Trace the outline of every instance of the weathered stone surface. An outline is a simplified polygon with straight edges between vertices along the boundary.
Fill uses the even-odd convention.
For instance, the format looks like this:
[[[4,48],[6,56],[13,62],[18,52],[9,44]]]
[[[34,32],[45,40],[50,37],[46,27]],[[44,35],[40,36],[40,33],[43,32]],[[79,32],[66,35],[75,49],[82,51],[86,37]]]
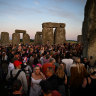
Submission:
[[[59,23],[49,22],[45,22],[47,23],[43,23],[42,26],[43,30],[42,28],[42,40],[43,44],[47,44],[48,41],[51,45],[54,44],[61,44],[65,42],[65,24],[63,23]],[[57,28],[56,31],[58,31],[53,34],[53,28]],[[64,38],[63,39],[63,37],[64,37]]]
[[[12,43],[13,47],[14,45],[18,45],[20,42],[20,34],[18,33],[13,33],[12,36]]]
[[[16,29],[15,32],[16,33],[21,33],[26,34],[26,30],[20,30]]]
[[[54,40],[55,44],[64,44],[65,40],[66,40],[65,37],[65,29],[63,28],[56,28],[54,36],[55,36],[55,42]]]
[[[42,35],[42,32],[36,32],[36,34],[41,35]]]
[[[63,23],[59,23],[61,28],[65,28],[65,24]]]
[[[41,45],[42,43],[42,32],[36,32],[35,37],[35,44],[37,44]]]
[[[42,42],[44,45],[47,44],[51,44],[52,45],[54,41],[53,30],[53,28],[48,28],[44,27],[42,30]]]
[[[60,27],[60,24],[58,23],[46,22],[47,23],[43,23],[42,25],[43,29],[44,27],[51,28]]]
[[[30,44],[30,36],[28,34],[24,34],[23,37],[23,44],[25,45],[26,44]]]
[[[5,46],[9,45],[9,33],[7,32],[1,32],[1,43],[4,47]]]
[[[83,46],[84,44],[83,52],[83,56],[86,57],[90,58],[91,55],[93,58],[93,63],[92,61],[93,65],[96,59],[96,53],[95,55],[96,49],[96,0],[87,0],[85,8],[85,15],[83,25],[82,31],[83,39]]]
[[[82,44],[83,40],[82,39],[82,35],[78,35],[77,38],[77,42],[81,44]]]

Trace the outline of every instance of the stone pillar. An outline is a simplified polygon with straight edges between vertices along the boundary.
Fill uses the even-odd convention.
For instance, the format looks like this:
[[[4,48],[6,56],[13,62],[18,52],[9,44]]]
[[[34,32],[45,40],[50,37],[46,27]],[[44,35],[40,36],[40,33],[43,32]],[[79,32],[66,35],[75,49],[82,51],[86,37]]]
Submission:
[[[61,27],[60,28],[56,28],[55,31],[54,37],[55,35],[54,39],[55,37],[55,42],[56,46],[58,44],[64,44],[65,40],[66,42],[65,33],[65,29]],[[65,26],[64,25],[64,27],[65,27]]]
[[[82,35],[78,35],[77,38],[77,42],[80,44],[82,44],[83,40],[82,39]]]
[[[42,43],[42,32],[36,32],[35,37],[35,44],[37,44],[41,45]]]
[[[24,34],[23,37],[23,44],[25,45],[26,44],[30,44],[30,36],[28,34]]]
[[[18,45],[20,42],[20,34],[18,33],[13,33],[12,36],[12,43],[13,47],[14,45]]]
[[[4,46],[8,46],[9,44],[9,33],[7,32],[1,32],[1,44]]]
[[[83,46],[84,44],[83,49],[83,56],[86,57],[90,58],[92,55],[93,58],[91,64],[92,65],[94,65],[94,63],[96,60],[96,53],[95,55],[96,51],[96,0],[87,0],[85,8],[85,13],[83,25],[82,29],[83,41]]]
[[[51,44],[52,45],[54,41],[53,30],[53,28],[48,28],[44,27],[42,30],[42,41],[43,45],[47,44]]]

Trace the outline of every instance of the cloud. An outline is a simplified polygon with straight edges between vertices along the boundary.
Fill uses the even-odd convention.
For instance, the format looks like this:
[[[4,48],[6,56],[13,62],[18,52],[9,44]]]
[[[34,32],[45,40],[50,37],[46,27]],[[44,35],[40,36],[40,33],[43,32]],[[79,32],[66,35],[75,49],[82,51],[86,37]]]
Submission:
[[[52,8],[47,8],[48,14],[55,17],[62,18],[69,20],[78,21],[78,23],[81,19],[81,16],[80,18],[81,14],[80,16],[76,14],[69,10],[68,12],[66,9],[61,9],[57,7],[58,8],[52,7],[54,8],[50,7]]]
[[[5,15],[5,14],[8,15],[29,15],[42,13],[42,11],[38,8],[31,6],[25,6],[22,4],[17,4],[19,3],[15,4],[11,2],[11,3],[3,1],[0,0],[0,7],[1,5],[0,12],[0,16]],[[38,4],[36,2],[34,3]],[[36,1],[36,0],[35,0],[35,1]]]

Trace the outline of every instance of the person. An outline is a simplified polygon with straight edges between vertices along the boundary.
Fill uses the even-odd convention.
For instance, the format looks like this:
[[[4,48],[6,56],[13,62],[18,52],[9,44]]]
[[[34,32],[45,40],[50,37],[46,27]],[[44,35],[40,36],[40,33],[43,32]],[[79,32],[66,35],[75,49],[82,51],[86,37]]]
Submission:
[[[34,72],[32,74],[31,81],[31,85],[30,89],[29,96],[39,96],[41,93],[41,86],[40,88],[39,84],[41,80],[45,80],[46,79],[44,75],[40,70],[40,67],[39,66],[35,66],[34,68]]]
[[[8,57],[6,52],[2,52],[2,69],[4,74],[6,75],[8,71]]]
[[[83,64],[84,64],[86,69],[88,70],[89,66],[89,62],[85,56],[83,59]]]
[[[60,67],[61,65],[63,69],[65,73],[66,74],[67,74],[66,69],[66,64],[62,63],[60,63]]]
[[[34,58],[32,54],[29,59],[29,64],[31,68],[31,70],[34,66],[33,67],[34,62]],[[30,54],[29,53],[29,55],[30,55]]]
[[[22,70],[19,75],[17,78],[17,79],[21,81],[22,85],[22,90],[23,94],[27,94],[28,87],[27,82],[26,76],[24,72]],[[15,68],[15,69],[12,70],[12,76],[15,77],[19,70],[21,70],[21,64],[23,63],[17,60],[15,60],[13,64],[14,64]],[[7,79],[11,77],[10,73],[9,72],[6,77],[6,80],[9,80]]]
[[[14,53],[13,61],[18,60],[19,60],[19,53],[17,52]]]
[[[39,96],[61,96],[61,94],[56,90],[52,90],[52,85],[46,80],[42,80],[39,85],[41,86],[42,91],[42,95]]]
[[[55,74],[53,67],[48,67],[46,71],[46,73],[47,79],[46,79],[52,86],[52,90],[58,90],[58,80],[56,75]]]
[[[43,64],[48,63],[50,58],[50,55],[48,54],[47,53],[44,59],[43,57]]]
[[[12,87],[13,89],[12,96],[23,96],[22,91],[22,84],[20,80],[16,80],[16,82],[15,80]]]
[[[63,68],[60,64],[59,67],[57,69],[56,74],[58,78],[58,90],[61,94],[61,96],[66,96],[65,87],[65,86],[67,83],[67,77],[64,71],[64,66]]]
[[[13,60],[12,60],[9,62],[8,69],[9,74],[11,70],[12,71],[14,68]]]
[[[80,59],[78,56],[76,59],[75,57],[75,62],[77,63],[73,64],[72,65],[70,71],[71,72],[70,81],[70,96],[78,96],[76,95],[81,96],[82,95],[82,91],[81,93],[82,87],[82,83],[84,79],[88,74],[86,69],[84,65],[85,64],[80,63]]]
[[[28,88],[28,95],[29,93],[31,82],[31,76],[32,70],[30,66],[28,64],[28,59],[26,54],[25,57],[23,59],[22,70],[25,72],[27,80]]]
[[[46,76],[46,71],[48,67],[52,67],[54,70],[55,72],[55,64],[54,63],[56,62],[54,58],[50,58],[49,62],[42,65],[42,71]]]
[[[64,60],[63,58],[62,61],[66,66],[67,76],[69,79],[70,75],[70,70],[72,63],[73,65],[73,60],[72,60],[69,52],[67,52]]]
[[[30,75],[31,72],[32,74],[32,69],[31,68],[28,64],[28,59],[26,55],[23,59],[22,70],[24,70],[24,71],[26,75],[26,77],[29,77]]]
[[[85,94],[88,94],[88,96],[93,96],[96,92],[95,93],[96,85],[96,68],[95,67],[91,69],[90,68],[89,76],[85,77],[83,81],[82,87],[85,88]]]
[[[51,84],[46,80],[41,80],[43,81],[40,81],[39,85],[41,86],[41,90],[42,94],[39,96],[52,96],[52,92],[51,88],[52,88]]]
[[[7,61],[8,57],[6,53],[7,52],[2,52],[2,61]]]
[[[71,73],[70,70],[71,66],[73,63],[73,58],[72,60],[71,55],[69,51],[65,54],[65,58],[63,59],[62,60],[62,64],[63,62],[66,68],[65,69],[67,77],[67,85],[65,86],[66,88],[66,95],[68,93],[69,94],[68,90],[69,92],[69,85]]]

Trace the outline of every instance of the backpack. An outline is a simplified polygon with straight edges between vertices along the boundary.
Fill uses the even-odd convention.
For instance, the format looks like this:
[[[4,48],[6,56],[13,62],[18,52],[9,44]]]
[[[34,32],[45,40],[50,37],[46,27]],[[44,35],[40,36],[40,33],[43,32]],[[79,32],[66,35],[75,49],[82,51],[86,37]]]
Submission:
[[[12,72],[11,70],[10,75],[10,77],[7,81],[7,86],[6,87],[8,91],[9,96],[11,93],[12,95],[13,89],[13,85],[15,81],[16,83],[16,80],[19,80],[17,78],[22,70],[19,70],[15,76],[16,77],[13,77]]]

